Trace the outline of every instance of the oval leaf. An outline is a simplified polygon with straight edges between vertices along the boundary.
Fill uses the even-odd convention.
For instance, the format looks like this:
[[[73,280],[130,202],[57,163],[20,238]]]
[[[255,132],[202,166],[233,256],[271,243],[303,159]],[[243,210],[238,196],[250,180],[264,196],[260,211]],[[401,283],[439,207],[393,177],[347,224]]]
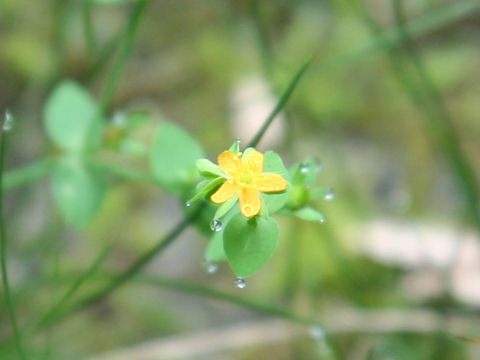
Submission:
[[[78,227],[82,227],[88,224],[91,219],[97,212],[102,202],[105,192],[105,183],[103,177],[87,166],[81,159],[73,157],[69,157],[60,160],[55,167],[52,180],[52,189],[53,197],[63,216],[70,223]]]
[[[193,138],[179,127],[169,122],[163,122],[158,128],[151,155],[151,168],[154,176],[166,190],[178,194],[184,192],[186,188],[192,186],[197,177],[197,173],[195,164],[198,159],[203,157],[203,151]]]
[[[289,175],[287,169],[286,169],[280,156],[276,152],[272,151],[268,151],[265,153],[264,164],[264,173],[275,173],[279,174],[289,181]],[[288,192],[290,188],[289,184],[285,191],[277,193],[261,193],[265,204],[268,209],[268,213],[272,214],[278,211],[284,207],[288,200]]]
[[[98,107],[87,91],[75,82],[67,80],[59,84],[53,91],[47,101],[44,113],[46,131],[49,137],[55,145],[66,150],[77,151],[93,147],[98,146],[101,136],[101,125],[99,117]]]
[[[247,277],[252,275],[267,263],[277,248],[279,233],[277,222],[272,218],[257,217],[252,219],[246,219],[243,215],[239,214],[229,221],[224,231],[224,250],[228,260],[234,272],[241,277]]]

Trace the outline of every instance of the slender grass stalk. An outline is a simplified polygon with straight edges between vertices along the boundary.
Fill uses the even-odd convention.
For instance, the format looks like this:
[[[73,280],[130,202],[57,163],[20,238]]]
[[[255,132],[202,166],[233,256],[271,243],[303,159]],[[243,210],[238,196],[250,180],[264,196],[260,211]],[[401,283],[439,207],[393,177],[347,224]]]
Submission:
[[[53,162],[53,157],[46,157],[35,161],[20,168],[7,172],[3,174],[3,182],[2,186],[4,190],[7,190],[22,186],[23,185],[31,183],[40,179],[46,176],[49,172],[52,166]]]
[[[281,96],[277,104],[264,123],[257,133],[247,146],[248,147],[256,147],[275,118],[282,110],[301,79],[304,75],[306,71],[311,63],[313,59],[313,55],[306,60],[295,75],[291,80],[288,86]]]
[[[105,247],[99,255],[88,268],[87,270],[76,279],[71,286],[57,302],[45,314],[37,323],[34,327],[34,329],[39,328],[43,326],[48,323],[51,319],[55,318],[58,313],[63,309],[65,305],[84,283],[92,277],[96,273],[98,269],[103,263],[113,249],[114,243],[110,243]]]
[[[83,3],[82,14],[83,24],[83,28],[86,46],[90,54],[94,54],[96,50],[96,46],[94,30],[92,20],[92,2],[89,0],[84,0]]]
[[[94,159],[88,159],[88,163],[94,167],[107,173],[109,173],[121,178],[128,180],[140,182],[142,183],[158,185],[158,181],[150,174],[146,172],[130,168],[125,167],[118,165],[114,165],[100,160]]]
[[[126,28],[125,31],[122,46],[116,62],[109,77],[107,84],[100,100],[100,112],[103,114],[107,109],[113,98],[115,91],[117,88],[122,74],[133,47],[135,37],[139,26],[140,20],[150,0],[138,0],[133,10]]]
[[[141,275],[134,280],[137,282],[152,285],[199,296],[223,301],[234,304],[269,315],[285,319],[299,324],[317,326],[322,326],[317,319],[301,316],[290,311],[272,306],[269,304],[262,303],[242,298],[237,295],[230,294],[199,285],[171,279],[149,276]]]
[[[478,188],[478,181],[473,167],[469,162],[466,155],[462,151],[459,139],[452,119],[445,105],[440,92],[436,87],[413,41],[406,30],[402,4],[402,0],[393,0],[394,17],[398,28],[403,40],[402,44],[408,57],[413,65],[418,75],[419,81],[428,99],[431,106],[431,115],[426,118],[432,124],[425,124],[430,127],[438,126],[436,133],[438,142],[444,154],[457,176],[457,182],[460,189],[464,195],[465,201],[469,209],[469,215],[479,229],[480,227],[480,192]]]
[[[3,285],[5,302],[10,321],[14,334],[15,342],[20,359],[24,360],[27,359],[25,351],[23,346],[21,333],[17,323],[16,315],[12,300],[7,267],[7,242],[5,224],[3,213],[3,184],[0,188],[0,264],[2,272],[2,281]],[[0,129],[0,183],[3,183],[3,174],[7,135],[6,131]]]
[[[464,197],[469,210],[469,216],[476,226],[480,228],[480,193],[477,186],[477,180],[473,169],[462,150],[452,121],[437,90],[417,54],[411,40],[407,40],[407,52],[417,72],[414,79],[407,73],[401,60],[401,53],[398,48],[394,47],[382,36],[383,32],[367,12],[364,7],[359,5],[360,15],[374,38],[383,43],[384,49],[389,58],[398,81],[405,90],[411,101],[423,115],[424,123],[428,133],[434,135],[433,140],[444,156],[456,177],[458,186]],[[397,32],[406,39],[410,39],[407,31],[403,28]],[[397,21],[401,21],[401,15],[396,14]],[[398,4],[395,11],[399,11]]]
[[[88,296],[81,300],[75,305],[66,311],[57,315],[42,323],[41,327],[49,326],[56,321],[66,317],[71,314],[84,309],[98,302],[106,297],[133,277],[149,263],[153,258],[164,250],[201,214],[206,204],[202,203],[186,217],[169,233],[159,242],[135,261],[126,271],[119,275],[114,277],[104,288],[93,294]]]

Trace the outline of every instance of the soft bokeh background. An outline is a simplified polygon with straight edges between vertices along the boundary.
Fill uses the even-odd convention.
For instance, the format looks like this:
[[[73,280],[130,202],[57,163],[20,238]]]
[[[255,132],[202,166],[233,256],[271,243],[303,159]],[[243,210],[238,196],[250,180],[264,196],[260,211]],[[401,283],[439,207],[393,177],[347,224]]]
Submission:
[[[149,275],[179,279],[318,319],[325,329],[310,329],[226,302],[132,281],[98,304],[25,341],[33,359],[429,359],[480,359],[480,346],[455,337],[480,338],[480,249],[477,177],[480,167],[480,42],[480,6],[477,0],[402,0],[406,26],[398,31],[393,2],[386,0],[339,1],[329,0],[207,0],[151,0],[140,23],[132,51],[107,114],[113,119],[125,110],[147,110],[151,130],[163,117],[181,126],[200,142],[212,160],[238,136],[246,143],[274,106],[283,89],[305,59],[314,52],[316,58],[286,107],[259,147],[280,152],[287,166],[313,155],[321,160],[320,185],[335,187],[334,201],[319,200],[316,206],[326,215],[325,225],[280,217],[281,246],[271,262],[248,281],[246,290],[235,289],[232,271],[224,264],[215,275],[206,274],[202,264],[206,241],[191,228],[148,266]],[[75,229],[63,220],[51,198],[48,178],[7,191],[5,199],[11,281],[21,329],[29,326],[67,289],[66,278],[86,268],[108,242],[117,241],[104,269],[123,270],[182,218],[182,204],[155,185],[112,178],[99,213],[85,229]],[[91,5],[94,44],[87,45],[84,1],[67,0],[1,0],[0,5],[0,109],[10,109],[17,120],[8,147],[7,170],[17,169],[54,152],[46,137],[42,119],[45,99],[56,83],[65,78],[76,79],[99,98],[116,57],[115,38],[122,34],[135,1],[102,1]],[[2,301],[0,359],[15,359],[9,323]],[[148,171],[148,160],[116,157],[121,164]],[[139,138],[148,146],[151,132],[147,129]],[[86,294],[99,284],[86,284],[79,293]]]

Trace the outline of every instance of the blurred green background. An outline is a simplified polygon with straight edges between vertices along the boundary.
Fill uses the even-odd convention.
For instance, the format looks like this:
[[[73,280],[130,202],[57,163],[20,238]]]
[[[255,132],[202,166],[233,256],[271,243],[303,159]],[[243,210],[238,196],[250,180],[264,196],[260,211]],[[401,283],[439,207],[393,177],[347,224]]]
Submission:
[[[258,148],[278,151],[288,166],[313,155],[321,161],[320,185],[335,188],[335,200],[320,199],[315,206],[325,214],[326,222],[316,224],[279,216],[281,232],[280,248],[270,263],[248,281],[246,290],[236,289],[231,269],[222,265],[216,274],[207,274],[202,263],[206,240],[192,228],[184,233],[147,267],[148,278],[136,278],[99,303],[25,339],[31,359],[408,359],[480,359],[480,345],[457,337],[479,338],[480,272],[480,198],[478,178],[480,166],[480,80],[480,2],[467,0],[294,0],[151,0],[139,18],[137,33],[132,30],[132,16],[140,1],[0,0],[0,109],[10,109],[17,122],[10,136],[6,161],[7,173],[57,153],[46,137],[43,122],[45,99],[60,80],[73,78],[100,99],[120,58],[126,61],[105,109],[109,122],[137,110],[149,115],[129,149],[105,150],[102,158],[123,167],[148,172],[148,161],[141,144],[150,147],[152,129],[164,118],[186,129],[203,147],[212,161],[238,137],[246,143],[251,139],[300,65],[312,53],[316,57],[284,110]],[[4,197],[12,293],[20,328],[27,328],[64,293],[73,277],[88,267],[109,242],[116,244],[102,269],[121,272],[181,219],[184,205],[154,184],[111,176],[100,211],[86,227],[79,229],[65,222],[51,197],[50,182],[40,174],[36,181],[9,188]],[[324,328],[314,328],[274,316],[194,288],[183,289],[165,279],[177,279],[320,321]],[[0,359],[17,359],[3,298],[0,326]],[[81,287],[79,295],[91,293],[103,283],[101,277]],[[132,48],[122,47],[131,35]]]

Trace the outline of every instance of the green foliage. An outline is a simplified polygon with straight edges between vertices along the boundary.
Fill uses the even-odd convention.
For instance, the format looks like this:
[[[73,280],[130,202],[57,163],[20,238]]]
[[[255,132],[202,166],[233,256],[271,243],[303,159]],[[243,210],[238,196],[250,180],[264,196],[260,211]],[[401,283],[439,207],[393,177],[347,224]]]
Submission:
[[[279,234],[278,223],[271,217],[256,217],[252,219],[248,219],[239,213],[228,223],[224,231],[224,250],[227,257],[228,261],[236,275],[246,278],[252,275],[266,264],[273,254],[277,247]]]
[[[267,151],[265,154],[264,173],[275,173],[280,175],[288,181],[289,179],[289,175],[287,169],[286,169],[280,156],[276,152],[272,151]],[[277,193],[262,193],[262,197],[267,208],[269,214],[273,214],[277,212],[283,208],[288,201],[290,186],[284,191]]]
[[[150,163],[153,175],[166,190],[176,194],[180,194],[184,193],[194,184],[197,179],[196,163],[198,159],[203,157],[203,152],[201,148],[193,138],[180,128],[172,123],[164,121],[158,128],[155,138],[150,159]]]
[[[223,240],[223,231],[215,232],[209,241],[205,254],[205,258],[207,261],[218,262],[227,260],[224,249]]]
[[[325,222],[325,216],[320,212],[310,207],[304,207],[294,212],[294,215],[301,219],[309,221],[317,221],[321,223]]]
[[[94,170],[86,164],[82,158],[74,156],[67,156],[58,160],[53,171],[52,186],[53,197],[63,216],[70,223],[78,227],[83,227],[90,221],[97,212],[103,200],[105,193],[105,183],[103,175]]]
[[[87,150],[93,148],[98,147],[101,135],[101,126],[98,106],[87,92],[78,84],[69,80],[65,80],[58,85],[53,91],[47,101],[44,114],[46,131],[51,141],[57,146],[67,151],[76,152]]]

